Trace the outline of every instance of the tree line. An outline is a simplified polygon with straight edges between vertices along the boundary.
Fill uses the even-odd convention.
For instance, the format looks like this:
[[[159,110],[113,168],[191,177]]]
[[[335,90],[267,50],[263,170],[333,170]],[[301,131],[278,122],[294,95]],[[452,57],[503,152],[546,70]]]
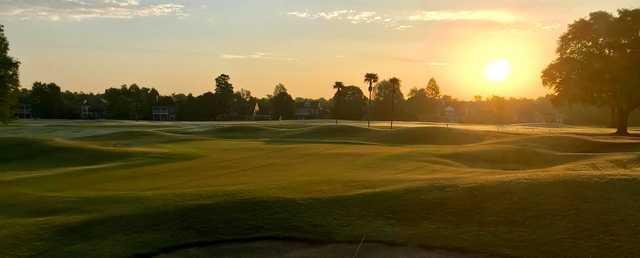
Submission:
[[[371,100],[359,87],[338,82],[331,85],[336,94],[330,99],[294,98],[283,84],[277,84],[274,88],[273,93],[261,98],[253,97],[250,91],[243,89],[235,90],[228,75],[222,74],[214,79],[213,91],[196,96],[189,94],[162,95],[156,89],[135,84],[109,88],[99,94],[64,91],[56,83],[35,82],[30,89],[21,88],[18,92],[18,103],[29,104],[34,117],[45,119],[81,119],[81,106],[86,105],[105,114],[103,118],[129,120],[152,120],[152,106],[166,106],[175,107],[176,120],[184,121],[243,120],[266,120],[314,118],[353,120],[447,122],[486,124],[549,123],[563,123],[581,125],[612,125],[608,108],[582,104],[558,105],[553,104],[557,97],[552,95],[536,99],[518,98],[507,98],[496,96],[487,97],[477,96],[472,101],[463,101],[441,93],[441,88],[433,77],[421,88],[411,88],[405,96],[402,87],[402,81],[397,78],[371,82]],[[631,118],[630,124],[640,125],[640,114],[636,113]],[[315,112],[305,113],[303,117],[295,116],[301,110],[311,110]]]
[[[49,83],[35,82],[30,89],[21,88],[17,94],[19,104],[30,106],[32,117],[46,119],[76,119],[81,118],[81,106],[88,106],[92,112],[98,112],[102,114],[101,118],[129,120],[152,120],[152,106],[166,106],[173,107],[177,119],[185,121],[232,120],[250,119],[254,115],[256,105],[260,106],[259,113],[276,117],[292,118],[295,102],[281,83],[276,87],[277,95],[261,99],[252,96],[250,91],[243,89],[235,91],[228,75],[223,74],[215,78],[215,90],[196,96],[189,94],[183,94],[161,95],[155,88],[142,86],[135,84],[109,88],[99,94],[65,91],[55,83]]]

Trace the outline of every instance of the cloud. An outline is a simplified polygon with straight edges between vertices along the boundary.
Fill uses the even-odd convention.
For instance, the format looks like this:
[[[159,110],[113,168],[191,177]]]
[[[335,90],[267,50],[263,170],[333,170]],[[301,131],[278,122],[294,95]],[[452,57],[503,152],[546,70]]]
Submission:
[[[413,28],[413,26],[411,25],[400,25],[398,26],[397,26],[393,29],[395,30],[399,30],[401,31]]]
[[[472,21],[485,22],[510,23],[520,21],[520,17],[511,13],[506,11],[486,10],[447,11],[422,11],[409,15],[395,15],[382,14],[372,11],[340,10],[319,12],[314,13],[309,11],[292,11],[287,13],[287,15],[303,19],[314,20],[337,21],[345,21],[354,24],[381,24],[390,29],[403,31],[414,28],[414,24],[420,22]]]
[[[483,21],[503,23],[509,23],[518,21],[519,17],[509,12],[502,11],[482,10],[469,10],[467,11],[422,11],[416,14],[409,16],[407,20],[414,21],[428,21],[432,22],[449,21]]]
[[[120,6],[138,6],[139,4],[140,3],[136,0],[104,0],[104,3],[113,4]],[[76,0],[74,1],[78,2],[80,1]]]
[[[73,21],[79,21],[91,19],[105,18],[114,19],[129,19],[141,17],[172,16],[183,17],[187,15],[184,11],[184,5],[176,3],[148,4],[143,3],[139,0],[31,0],[11,1],[0,2],[0,12],[0,16],[11,17],[26,20],[38,19],[54,21],[66,20]]]
[[[233,54],[221,54],[220,57],[221,59],[234,60],[266,60],[287,61],[295,61],[295,59],[293,58],[276,56],[276,55],[269,53],[259,52],[255,52],[250,54],[245,55]]]
[[[326,21],[335,20],[346,21],[353,24],[384,23],[389,23],[393,21],[393,19],[389,17],[384,15],[379,15],[377,12],[371,11],[340,10],[333,11],[312,13],[308,11],[292,11],[287,13],[287,15],[305,19],[314,20],[328,20]]]

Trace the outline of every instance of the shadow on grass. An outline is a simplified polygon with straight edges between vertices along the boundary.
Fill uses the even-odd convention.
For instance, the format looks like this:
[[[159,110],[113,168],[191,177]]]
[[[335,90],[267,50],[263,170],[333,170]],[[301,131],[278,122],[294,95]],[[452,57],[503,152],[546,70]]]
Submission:
[[[611,178],[605,181],[599,178],[594,180],[564,179],[531,182],[527,180],[485,184],[462,187],[458,185],[433,185],[341,196],[298,198],[265,198],[215,199],[193,203],[185,202],[153,208],[131,204],[131,210],[125,214],[112,214],[56,226],[55,230],[40,233],[47,238],[38,240],[49,257],[85,257],[90,254],[100,254],[105,257],[140,255],[146,257],[187,248],[259,238],[300,240],[322,242],[355,243],[366,233],[368,241],[387,244],[418,246],[428,249],[432,247],[463,252],[497,254],[509,256],[534,257],[637,256],[640,252],[636,242],[639,206],[633,197],[640,193],[637,179]]]

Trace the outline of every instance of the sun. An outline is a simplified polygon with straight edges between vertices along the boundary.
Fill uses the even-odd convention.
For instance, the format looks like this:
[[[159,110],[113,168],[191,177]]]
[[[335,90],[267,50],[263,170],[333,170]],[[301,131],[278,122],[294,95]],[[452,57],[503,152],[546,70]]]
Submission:
[[[512,72],[511,65],[509,61],[505,59],[496,59],[498,60],[493,60],[489,62],[486,66],[485,71],[485,75],[487,80],[497,82],[502,82],[508,79]]]

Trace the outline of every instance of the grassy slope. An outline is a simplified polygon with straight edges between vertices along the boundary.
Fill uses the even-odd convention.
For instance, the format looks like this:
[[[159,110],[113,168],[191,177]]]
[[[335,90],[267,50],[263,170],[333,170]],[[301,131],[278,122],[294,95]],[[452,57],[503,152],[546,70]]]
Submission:
[[[365,233],[368,239],[384,242],[526,257],[570,256],[640,256],[640,202],[637,149],[630,143],[605,143],[586,138],[560,136],[556,139],[441,129],[366,130],[348,127],[316,127],[286,128],[244,126],[212,129],[196,133],[200,138],[172,129],[170,134],[153,131],[109,134],[66,141],[36,140],[49,151],[38,152],[41,166],[31,167],[30,160],[14,161],[0,177],[0,257],[29,256],[67,257],[80,256],[107,257],[127,256],[194,241],[230,239],[257,236],[274,236],[336,241],[357,241]],[[76,168],[87,164],[57,158],[58,153],[86,153],[100,164],[147,161],[107,167]],[[14,177],[22,173],[46,172],[53,169],[62,172],[26,177]],[[126,153],[125,157],[102,160],[104,152]],[[434,145],[401,145],[413,137]],[[327,139],[342,142],[361,142],[375,145],[325,143]],[[7,153],[20,152],[22,146],[14,144]],[[48,157],[56,157],[54,163],[43,162]],[[69,149],[56,149],[59,143]],[[558,141],[575,144],[556,145]],[[236,140],[242,136],[254,140]],[[454,137],[452,143],[441,140]]]

